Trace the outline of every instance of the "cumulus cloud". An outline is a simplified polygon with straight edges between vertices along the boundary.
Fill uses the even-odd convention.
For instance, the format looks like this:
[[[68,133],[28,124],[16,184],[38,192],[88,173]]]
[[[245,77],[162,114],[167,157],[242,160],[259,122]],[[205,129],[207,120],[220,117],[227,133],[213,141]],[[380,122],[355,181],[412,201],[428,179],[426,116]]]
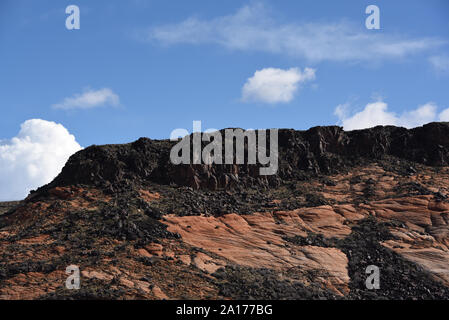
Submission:
[[[448,122],[449,122],[449,108],[443,111],[439,114],[439,121]]]
[[[96,90],[86,89],[82,94],[76,94],[72,97],[67,97],[60,103],[53,105],[54,109],[62,109],[66,110],[71,109],[89,109],[108,105],[113,106],[118,106],[120,103],[119,96],[112,91],[111,89],[107,88]]]
[[[166,45],[183,44],[216,44],[232,50],[259,51],[305,58],[315,62],[326,60],[331,61],[370,61],[389,58],[399,58],[442,45],[446,41],[436,38],[412,38],[396,35],[368,31],[359,25],[346,22],[320,23],[297,22],[293,23],[277,23],[270,15],[267,9],[261,3],[240,8],[236,13],[207,20],[191,17],[178,23],[155,26],[146,31],[142,37],[145,40],[158,42]]]
[[[291,68],[286,70],[274,68],[267,68],[256,71],[254,75],[247,80],[242,89],[242,101],[255,101],[267,103],[286,103],[291,101],[297,91],[300,84],[315,79],[315,70],[310,68],[305,68],[303,72],[297,68]]]
[[[81,149],[74,136],[70,134],[66,128],[60,124],[39,119],[32,119],[24,122],[17,136],[7,141],[4,140],[0,141],[0,201],[11,200],[17,200],[25,198],[30,190],[34,189],[48,183],[59,174],[69,156]]]
[[[391,125],[409,128],[420,126],[433,121],[445,121],[449,120],[449,108],[439,113],[437,112],[438,106],[434,103],[430,102],[410,111],[407,111],[399,115],[388,110],[388,106],[385,102],[379,101],[377,102],[367,104],[363,110],[351,115],[349,113],[349,105],[347,104],[337,106],[334,113],[339,119],[341,124],[345,130],[352,130],[368,128],[380,125]]]
[[[440,55],[438,56],[433,56],[429,58],[429,61],[435,71],[440,72],[449,72],[449,56],[445,55]]]

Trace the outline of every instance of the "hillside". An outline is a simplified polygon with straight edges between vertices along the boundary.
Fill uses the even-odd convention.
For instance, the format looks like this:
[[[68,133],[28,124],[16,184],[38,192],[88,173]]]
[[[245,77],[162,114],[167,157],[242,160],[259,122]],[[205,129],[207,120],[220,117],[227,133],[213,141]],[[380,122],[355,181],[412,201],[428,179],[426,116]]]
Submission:
[[[12,209],[20,204],[20,201],[7,201],[5,202],[0,202],[0,215],[3,214]]]
[[[175,142],[142,138],[132,143],[121,145],[92,146],[73,155],[53,182],[31,193],[21,206],[0,216],[0,299],[96,299],[449,299],[449,184],[449,123],[432,123],[411,130],[390,126],[347,132],[339,127],[317,127],[304,131],[279,129],[279,171],[273,176],[259,176],[259,166],[245,163],[238,165],[175,165],[169,162],[170,151]],[[68,265],[79,265],[81,272],[81,287],[78,291],[65,289],[66,269]],[[366,269],[370,264],[380,268],[380,290],[370,290],[365,287]]]

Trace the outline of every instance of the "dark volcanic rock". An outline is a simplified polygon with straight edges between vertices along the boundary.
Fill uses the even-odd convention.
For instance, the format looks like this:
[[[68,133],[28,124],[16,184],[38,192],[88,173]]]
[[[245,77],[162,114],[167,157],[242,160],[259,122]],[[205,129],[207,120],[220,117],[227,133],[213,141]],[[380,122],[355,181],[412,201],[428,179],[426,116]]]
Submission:
[[[51,183],[50,187],[81,184],[106,186],[112,189],[119,183],[153,182],[163,184],[175,184],[179,186],[189,186],[195,189],[205,189],[214,190],[222,188],[226,189],[238,186],[277,186],[286,180],[301,180],[306,175],[335,173],[352,166],[391,156],[427,165],[442,166],[449,164],[449,123],[431,123],[421,127],[411,129],[389,126],[347,132],[338,126],[315,127],[305,131],[298,131],[287,129],[279,129],[279,167],[278,174],[273,176],[259,176],[258,165],[173,165],[169,158],[171,148],[175,143],[168,140],[159,141],[143,138],[129,144],[117,145],[91,146],[77,153],[71,157],[59,176]]]
[[[244,300],[299,300],[322,299],[337,299],[337,295],[326,289],[314,284],[307,286],[299,282],[288,281],[279,279],[279,275],[271,270],[267,269],[257,269],[237,267],[228,267],[217,270],[214,276],[218,279],[217,284],[223,296],[229,296]]]
[[[6,213],[10,210],[15,208],[21,204],[21,202],[19,201],[9,201],[7,202],[0,202],[0,215]]]

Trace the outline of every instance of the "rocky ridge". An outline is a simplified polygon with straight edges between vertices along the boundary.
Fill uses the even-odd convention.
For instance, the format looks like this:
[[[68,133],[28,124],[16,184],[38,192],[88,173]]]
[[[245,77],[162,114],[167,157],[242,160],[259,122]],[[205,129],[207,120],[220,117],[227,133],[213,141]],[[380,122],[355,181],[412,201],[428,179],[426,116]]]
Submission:
[[[21,205],[0,216],[0,298],[51,299],[303,299],[449,299],[449,203],[447,199],[449,192],[449,123],[432,123],[416,129],[383,127],[347,132],[338,127],[318,127],[305,131],[279,130],[279,172],[272,177],[259,176],[255,165],[172,165],[168,157],[174,142],[142,138],[131,144],[88,147],[72,156],[60,174],[54,181],[32,193]],[[82,284],[80,291],[65,289],[65,268],[72,263],[81,266]],[[377,265],[381,271],[381,290],[368,290],[365,285],[367,265]]]
[[[210,190],[227,189],[234,187],[263,186],[271,186],[278,187],[283,181],[300,180],[305,176],[336,173],[359,164],[381,159],[389,156],[430,166],[445,166],[449,164],[449,123],[431,123],[424,126],[408,130],[404,128],[388,126],[347,132],[336,126],[312,128],[306,131],[297,131],[289,129],[281,129],[278,134],[279,156],[280,163],[278,173],[272,176],[260,176],[257,165],[173,165],[169,158],[170,151],[175,143],[168,140],[152,140],[144,137],[130,144],[119,145],[91,146],[71,157],[60,175],[51,183],[50,187],[80,184],[97,185],[115,185],[119,183],[153,182],[168,185],[172,184]],[[270,149],[268,143],[267,147],[268,153]],[[245,155],[248,148],[246,143]],[[202,142],[203,148],[206,143]]]

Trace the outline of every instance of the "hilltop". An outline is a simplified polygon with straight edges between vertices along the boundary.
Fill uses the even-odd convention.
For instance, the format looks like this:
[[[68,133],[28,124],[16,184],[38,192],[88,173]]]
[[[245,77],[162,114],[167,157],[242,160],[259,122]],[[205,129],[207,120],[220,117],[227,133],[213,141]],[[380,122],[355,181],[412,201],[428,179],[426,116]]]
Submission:
[[[347,132],[336,126],[312,128],[306,131],[279,129],[279,167],[276,175],[260,176],[259,165],[245,163],[237,165],[173,164],[169,160],[170,150],[176,142],[143,138],[128,144],[89,147],[73,155],[58,176],[50,183],[33,192],[21,203],[0,217],[0,298],[51,299],[57,298],[148,299],[322,299],[449,299],[449,279],[447,269],[449,262],[449,185],[449,123],[431,123],[422,127],[410,129],[388,126]],[[65,289],[65,267],[78,264],[81,271],[81,290]],[[368,290],[365,285],[367,265],[379,266],[381,274],[381,290]]]

